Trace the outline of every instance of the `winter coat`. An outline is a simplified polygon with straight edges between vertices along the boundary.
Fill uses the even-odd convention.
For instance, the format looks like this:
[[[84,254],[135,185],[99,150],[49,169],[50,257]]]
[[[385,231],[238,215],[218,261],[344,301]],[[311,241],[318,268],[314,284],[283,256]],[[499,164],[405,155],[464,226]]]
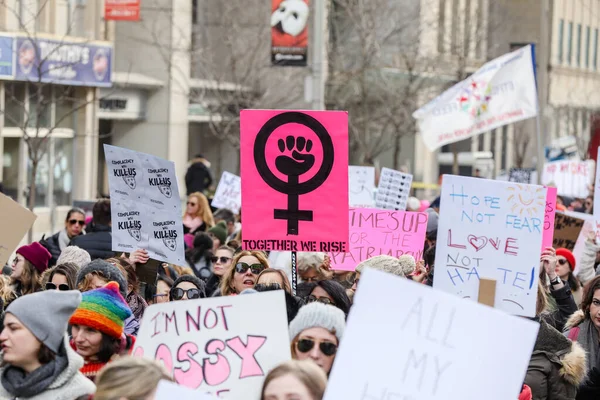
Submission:
[[[203,193],[213,182],[212,172],[210,170],[210,163],[206,160],[202,158],[196,158],[191,161],[185,176],[185,181],[188,195],[195,192],[199,192]]]
[[[556,306],[556,309],[549,313],[545,313],[542,315],[542,319],[560,332],[562,332],[567,321],[572,314],[576,312],[578,308],[569,286],[567,282],[563,282],[564,286],[560,289],[554,290],[550,286],[550,295]]]
[[[110,226],[94,224],[90,229],[86,235],[81,235],[72,239],[69,245],[77,246],[88,252],[92,260],[100,258],[101,259],[107,259],[115,256],[116,252],[112,251],[112,241],[111,228]]]
[[[59,246],[59,238],[60,232],[46,238],[44,237],[40,240],[40,244],[48,250],[52,256],[49,262],[49,267],[56,265],[57,260],[61,254],[61,250]]]
[[[532,353],[524,383],[530,387],[533,395],[533,400],[575,400],[578,387],[585,378],[586,364],[586,356],[585,351],[577,342],[572,342],[558,331],[542,320],[535,345]]]
[[[78,371],[84,364],[83,358],[72,349],[67,338],[65,338],[64,345],[68,361],[67,367],[45,391],[33,397],[24,398],[19,396],[19,400],[73,400],[83,397],[87,397],[95,392],[95,385]],[[0,381],[0,399],[17,399],[6,391]],[[0,377],[4,372],[4,367],[0,369]]]

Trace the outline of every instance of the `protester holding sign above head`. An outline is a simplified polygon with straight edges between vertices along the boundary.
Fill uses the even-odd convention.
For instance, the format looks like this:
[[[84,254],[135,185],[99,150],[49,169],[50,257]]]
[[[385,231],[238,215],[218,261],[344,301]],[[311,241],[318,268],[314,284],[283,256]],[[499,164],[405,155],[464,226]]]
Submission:
[[[12,264],[11,280],[17,296],[27,295],[42,290],[40,280],[41,274],[47,269],[51,254],[42,246],[37,241],[29,245],[22,246],[16,251],[16,255]]]
[[[565,248],[556,248],[556,254],[558,261],[556,268],[556,273],[560,278],[562,280],[567,282],[575,299],[577,305],[580,305],[582,300],[582,287],[573,272],[576,266],[576,259],[572,252]]]
[[[188,197],[185,213],[183,217],[184,233],[187,234],[194,234],[200,231],[205,231],[215,225],[213,216],[209,204],[208,200],[204,194],[199,192],[192,192]]]
[[[290,324],[289,329],[290,333],[292,357],[299,360],[304,360],[308,359],[312,360],[328,374],[331,371],[337,350],[343,336],[345,327],[345,315],[340,309],[330,305],[326,305],[318,302],[314,302],[301,308],[298,314]]]
[[[207,232],[199,232],[195,234],[193,241],[193,246],[186,251],[186,260],[196,276],[201,279],[206,280],[211,276],[211,261],[213,254],[213,241]]]
[[[43,237],[40,243],[51,253],[52,257],[49,263],[49,266],[53,266],[57,264],[57,260],[63,250],[67,248],[72,239],[80,235],[84,234],[85,216],[85,212],[79,208],[73,208],[68,211],[66,216],[64,229],[53,235],[47,238]]]
[[[0,399],[59,400],[87,399],[95,390],[95,386],[78,371],[83,365],[83,359],[72,350],[65,335],[68,320],[81,301],[81,294],[76,291],[47,291],[24,296],[16,300],[8,307],[3,330],[0,336],[2,348],[2,366],[0,370]]]
[[[181,275],[175,282],[169,293],[169,297],[170,301],[189,300],[197,299],[206,297],[205,289],[205,285],[203,281],[192,275]]]
[[[282,364],[270,371],[265,379],[260,400],[321,400],[324,394],[327,383],[327,377],[321,368],[309,361],[302,361],[292,360]]]
[[[69,321],[72,331],[71,345],[76,352],[84,358],[85,364],[81,370],[84,375],[93,381],[98,373],[108,362],[112,361],[122,354],[130,352],[135,342],[135,338],[124,333],[125,320],[133,314],[119,290],[119,285],[115,282],[109,282],[106,286],[83,293],[81,303]]]
[[[86,251],[90,254],[91,259],[115,257],[115,253],[112,249],[111,222],[111,204],[110,199],[101,199],[94,204],[93,211],[93,224],[86,229],[86,235],[82,235],[75,237],[71,240],[70,245],[77,246]]]
[[[234,257],[231,266],[222,279],[220,295],[225,296],[239,294],[245,289],[252,288],[256,285],[258,276],[263,270],[269,268],[269,264],[265,254],[261,251],[242,251]]]
[[[582,382],[585,376],[585,352],[577,342],[572,342],[559,332],[540,318],[546,307],[547,300],[545,291],[540,281],[538,288],[536,315],[535,320],[540,323],[540,327],[525,379],[525,384],[529,386],[533,395],[533,400],[564,400],[568,399],[575,400],[578,385]]]

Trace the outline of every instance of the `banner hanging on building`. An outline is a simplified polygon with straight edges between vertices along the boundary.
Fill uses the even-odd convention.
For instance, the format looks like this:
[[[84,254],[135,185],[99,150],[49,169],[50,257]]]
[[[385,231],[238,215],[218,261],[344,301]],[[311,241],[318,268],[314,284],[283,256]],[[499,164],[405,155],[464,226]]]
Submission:
[[[140,0],[105,0],[105,20],[134,21],[140,21]]]
[[[447,144],[459,141],[505,125],[533,117],[537,115],[537,98],[533,54],[533,49],[530,45],[490,61],[464,81],[460,82],[415,112],[413,116],[417,121],[419,131],[427,147],[433,151]]]
[[[273,64],[281,66],[307,66],[308,38],[308,23],[310,15],[308,0],[272,0],[271,29],[271,38],[272,48],[271,52]]]

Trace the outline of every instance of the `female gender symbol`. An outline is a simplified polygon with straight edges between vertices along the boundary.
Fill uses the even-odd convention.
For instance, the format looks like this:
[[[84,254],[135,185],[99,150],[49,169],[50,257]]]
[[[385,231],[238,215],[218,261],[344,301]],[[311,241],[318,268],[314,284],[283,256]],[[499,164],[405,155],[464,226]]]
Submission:
[[[274,209],[274,219],[287,220],[287,235],[298,235],[298,229],[299,221],[313,221],[313,212],[309,210],[299,210],[299,196],[314,191],[323,184],[331,172],[334,161],[334,152],[333,143],[330,135],[323,125],[315,118],[300,112],[284,112],[273,117],[264,124],[257,135],[254,145],[254,158],[257,170],[262,179],[273,189],[288,196],[288,204],[287,209]],[[323,149],[323,158],[322,163],[316,174],[306,182],[299,183],[299,177],[310,170],[315,161],[314,157],[310,152],[312,148],[312,141],[302,137],[287,136],[286,140],[280,139],[278,145],[282,154],[286,148],[292,152],[291,156],[283,155],[278,156],[275,161],[276,168],[283,174],[288,176],[287,182],[280,179],[272,172],[267,164],[265,152],[267,142],[270,136],[278,127],[290,123],[297,123],[305,126],[314,132],[318,137]]]

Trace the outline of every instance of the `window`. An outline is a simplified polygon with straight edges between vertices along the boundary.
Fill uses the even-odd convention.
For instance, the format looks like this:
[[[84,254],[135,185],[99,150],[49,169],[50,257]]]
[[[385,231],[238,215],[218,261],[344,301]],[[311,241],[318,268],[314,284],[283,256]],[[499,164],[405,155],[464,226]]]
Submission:
[[[12,198],[13,200],[18,201],[19,181],[19,172],[20,150],[21,138],[10,137],[6,137],[0,140],[4,140],[3,157],[3,185],[4,193]]]
[[[568,44],[567,53],[567,60],[568,64],[571,64],[572,58],[572,46],[573,26],[573,22],[569,22],[568,35],[567,42],[568,40],[567,46]]]
[[[582,25],[578,23],[577,30],[577,39],[576,58],[577,66],[581,66],[581,45],[582,29]]]
[[[585,68],[589,68],[590,45],[591,35],[591,29],[588,25],[586,28],[586,37],[585,48],[586,52],[585,57]]]
[[[50,141],[41,139],[31,138],[31,145],[38,148],[37,152],[42,155],[38,163],[35,179],[36,192],[34,206],[37,207],[48,207],[48,194],[50,182],[49,160],[50,146]],[[31,158],[27,157],[27,182],[31,182],[32,166]],[[28,202],[29,194],[26,195],[26,204]],[[27,187],[26,192],[29,193],[29,187]]]
[[[73,138],[57,138],[52,139],[54,143],[53,174],[53,182],[54,204],[59,205],[67,205],[71,204],[72,181],[72,167],[73,145]]]
[[[597,58],[598,44],[599,30],[597,27],[594,31],[594,36],[593,51],[594,49],[593,56],[593,67],[595,71],[597,68]]]
[[[563,62],[563,44],[564,39],[563,37],[564,23],[564,19],[559,20],[558,35],[558,59],[559,63]]]

